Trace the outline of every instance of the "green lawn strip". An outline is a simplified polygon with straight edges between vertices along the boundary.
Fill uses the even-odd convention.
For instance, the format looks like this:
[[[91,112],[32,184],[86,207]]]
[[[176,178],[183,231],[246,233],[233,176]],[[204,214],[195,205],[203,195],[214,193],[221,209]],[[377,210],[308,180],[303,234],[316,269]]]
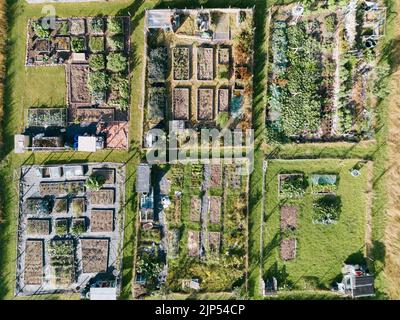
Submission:
[[[266,178],[266,217],[264,237],[264,275],[275,275],[278,279],[278,285],[300,290],[321,289],[330,290],[333,280],[340,280],[342,262],[348,260],[359,263],[361,258],[365,255],[365,194],[367,182],[367,169],[365,165],[361,170],[361,177],[352,177],[349,171],[359,160],[346,160],[326,159],[324,160],[292,160],[269,160]],[[279,244],[281,239],[280,228],[280,206],[285,202],[278,195],[278,173],[302,172],[309,178],[312,173],[337,173],[339,177],[339,183],[336,195],[341,197],[342,205],[341,213],[338,222],[330,225],[320,225],[312,223],[313,199],[318,197],[311,194],[309,184],[305,197],[289,201],[296,203],[300,206],[298,225],[296,231],[292,233],[297,238],[297,249],[296,258],[291,261],[283,262],[280,257]]]
[[[387,167],[387,139],[389,134],[388,121],[388,117],[393,116],[388,113],[388,102],[386,97],[378,100],[377,113],[377,131],[376,135],[377,145],[374,154],[373,184],[374,196],[372,214],[372,243],[371,258],[372,262],[370,265],[375,275],[375,286],[377,298],[388,298],[384,288],[387,286],[383,271],[385,264],[385,225],[386,221],[385,216],[387,205],[387,190],[386,175],[390,168]],[[387,13],[387,18],[386,33],[381,46],[382,54],[379,62],[379,66],[389,64],[391,68],[387,81],[389,81],[391,74],[395,72],[398,66],[396,46],[398,42],[398,27],[394,18],[396,14],[396,7],[395,0],[386,0],[385,3],[388,8]],[[388,82],[384,89],[388,91]]]
[[[25,79],[26,84],[23,104],[24,108],[37,107],[43,106],[46,107],[66,107],[66,80],[65,69],[62,65],[56,67],[30,67],[26,68]]]
[[[285,159],[302,159],[333,158],[338,158],[349,159],[353,158],[362,159],[372,159],[376,146],[376,140],[366,141],[356,143],[339,142],[335,143],[323,143],[287,144],[271,146],[265,146],[264,151],[268,158]]]

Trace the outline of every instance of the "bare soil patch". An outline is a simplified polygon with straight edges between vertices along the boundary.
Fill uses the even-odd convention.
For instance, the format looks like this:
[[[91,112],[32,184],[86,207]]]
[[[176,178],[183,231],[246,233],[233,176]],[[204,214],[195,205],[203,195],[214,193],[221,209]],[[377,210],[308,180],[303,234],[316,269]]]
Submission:
[[[93,209],[95,210],[91,210],[91,215],[90,219],[91,227],[91,232],[112,232],[114,229],[114,211],[112,210],[103,210]]]
[[[229,89],[227,88],[222,88],[218,89],[218,111],[221,112],[228,112],[229,110]]]
[[[173,119],[176,120],[188,120],[189,118],[190,96],[190,89],[188,88],[174,88],[173,91]]]
[[[201,207],[201,201],[200,197],[196,196],[192,196],[191,198],[190,209],[190,213],[189,220],[194,222],[198,222],[200,221]]]
[[[215,164],[210,166],[210,172],[211,170],[209,187],[213,188],[216,187],[221,187],[222,177],[222,168],[221,164]]]
[[[69,87],[70,85],[70,95],[71,103],[91,103],[91,96],[90,91],[88,85],[88,77],[90,70],[89,66],[85,65],[71,65],[70,68]]]
[[[209,218],[211,223],[220,223],[221,217],[221,197],[217,196],[210,196],[209,199]]]
[[[28,219],[27,224],[27,234],[30,235],[49,235],[50,233],[50,219]]]
[[[214,253],[219,253],[220,249],[220,232],[208,232],[208,242],[210,251]]]
[[[82,255],[82,259],[83,273],[94,273],[105,272],[107,271],[108,263],[109,239],[81,239]]]
[[[296,239],[294,238],[289,238],[281,240],[280,247],[280,253],[282,260],[286,261],[295,259],[296,255]]]
[[[113,121],[115,117],[115,110],[111,108],[70,108],[69,112],[71,120],[75,122],[97,122],[104,121],[106,122]]]
[[[67,213],[68,209],[68,202],[67,198],[61,198],[59,199],[55,199],[52,211],[52,214],[63,214]]]
[[[297,206],[289,205],[285,205],[281,207],[280,212],[280,227],[282,231],[283,231],[288,228],[293,230],[297,228],[298,211],[298,207]]]
[[[214,89],[208,88],[201,88],[199,89],[198,90],[198,119],[201,120],[211,120],[213,119],[214,99]]]
[[[43,252],[44,250],[43,241],[39,240],[26,240],[25,259],[25,263],[24,276],[25,284],[32,285],[40,285],[43,280]]]
[[[115,200],[115,190],[113,189],[100,189],[102,190],[95,191],[91,191],[90,194],[90,201],[92,205],[110,205],[114,204]]]
[[[192,257],[198,256],[199,254],[199,247],[200,245],[199,240],[200,238],[199,231],[188,231],[188,255]]]
[[[213,80],[214,76],[214,48],[199,47],[197,50],[198,73],[197,75],[199,80]]]

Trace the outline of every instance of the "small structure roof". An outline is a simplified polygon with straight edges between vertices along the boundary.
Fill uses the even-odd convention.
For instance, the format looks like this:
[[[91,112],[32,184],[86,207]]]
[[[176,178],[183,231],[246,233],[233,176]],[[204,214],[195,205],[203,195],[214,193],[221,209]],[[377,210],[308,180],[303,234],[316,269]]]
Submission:
[[[117,291],[115,287],[106,287],[102,288],[96,287],[91,287],[90,290],[90,300],[117,300]]]
[[[374,290],[374,276],[370,274],[363,268],[357,265],[345,265],[342,270],[344,274],[342,281],[338,286],[339,292],[343,293],[352,297],[353,298],[373,296],[375,295]]]
[[[151,169],[150,165],[143,163],[138,166],[137,171],[136,188],[136,192],[143,193],[149,193],[150,191],[150,185]]]
[[[164,29],[168,28],[172,28],[171,17],[171,12],[167,10],[150,10],[148,11],[147,12],[147,27],[150,28],[164,28]]]
[[[59,166],[51,166],[49,167],[50,177],[52,178],[56,178],[56,179],[61,177],[62,175],[62,168]]]
[[[86,57],[85,53],[79,53],[73,52],[71,56],[71,60],[74,62],[86,62]]]
[[[78,139],[78,151],[87,152],[95,152],[96,150],[96,144],[97,138],[92,136],[79,136]]]
[[[25,148],[29,147],[29,144],[30,140],[29,136],[18,134],[17,133],[14,137],[14,152],[18,154],[20,153],[24,153],[25,149]]]
[[[83,176],[84,174],[84,170],[82,165],[73,165],[69,166],[65,166],[64,168],[66,177]]]

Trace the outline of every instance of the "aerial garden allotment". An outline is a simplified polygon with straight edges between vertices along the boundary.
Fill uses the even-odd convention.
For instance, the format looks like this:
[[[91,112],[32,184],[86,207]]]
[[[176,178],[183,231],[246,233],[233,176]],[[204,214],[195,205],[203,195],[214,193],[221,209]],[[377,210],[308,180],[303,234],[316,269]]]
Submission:
[[[379,42],[385,34],[386,8],[377,2],[359,1],[349,1],[348,3],[332,2],[317,2],[309,6],[294,4],[272,6],[269,11],[267,112],[266,123],[267,140],[272,144],[317,142],[329,146],[331,142],[374,140],[376,127],[377,81],[380,77],[381,70],[378,66],[380,51]],[[263,197],[264,218],[262,237],[262,251],[260,293],[267,296],[276,294],[278,289],[283,292],[294,290],[313,292],[332,290],[352,297],[373,295],[373,282],[370,269],[373,265],[370,258],[372,209],[372,162],[364,159],[310,159],[305,158],[292,159],[266,158],[263,163],[265,193]],[[365,292],[357,287],[357,276],[351,285],[339,281],[355,274],[360,275],[366,283]]]
[[[67,106],[62,106],[57,110],[52,106],[32,106],[27,112],[28,123],[22,136],[17,136],[15,141],[21,143],[20,152],[27,150],[63,150],[72,149],[82,151],[94,151],[102,149],[128,149],[128,128],[130,97],[129,73],[130,31],[130,20],[126,17],[113,17],[77,17],[65,19],[58,18],[53,21],[42,19],[29,21],[28,25],[26,67],[51,67],[61,65],[65,66]]]
[[[6,136],[14,136],[15,152],[0,166],[1,182],[6,182],[5,197],[17,196],[19,201],[9,201],[5,209],[7,218],[19,213],[14,225],[3,225],[8,234],[15,234],[0,261],[10,276],[0,296],[23,298],[43,294],[55,294],[62,298],[76,297],[87,298],[91,287],[111,285],[121,298],[178,297],[280,298],[311,295],[329,297],[357,296],[357,288],[348,288],[343,281],[357,273],[367,282],[366,295],[373,295],[376,260],[371,253],[375,221],[381,219],[375,208],[380,163],[374,161],[380,152],[375,139],[381,139],[377,121],[382,74],[389,72],[382,65],[381,43],[385,41],[387,11],[382,1],[296,1],[284,1],[235,3],[242,8],[211,8],[212,0],[200,8],[167,2],[146,1],[127,7],[123,1],[110,2],[108,7],[94,3],[74,6],[55,4],[61,14],[49,26],[36,7],[28,5],[18,14],[16,25],[26,36],[9,45],[17,52],[13,111],[5,120],[23,116],[23,127],[10,121]],[[251,176],[239,174],[249,163],[244,157],[240,163],[143,163],[136,167],[155,143],[152,128],[180,134],[178,148],[185,147],[188,129],[199,133],[202,128],[240,130],[254,128],[256,132],[255,167]],[[62,99],[58,99],[61,81],[49,85],[55,73],[62,76]],[[382,285],[375,281],[376,293]],[[136,195],[132,182],[136,179]]]

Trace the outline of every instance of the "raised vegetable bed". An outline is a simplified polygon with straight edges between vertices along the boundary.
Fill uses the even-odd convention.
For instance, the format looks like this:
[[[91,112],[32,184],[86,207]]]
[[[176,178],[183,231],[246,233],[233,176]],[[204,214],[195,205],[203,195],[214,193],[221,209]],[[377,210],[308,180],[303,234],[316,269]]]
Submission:
[[[173,91],[173,120],[187,120],[189,119],[190,97],[190,93],[189,88],[174,88]]]
[[[175,47],[173,50],[173,74],[174,80],[189,80],[190,76],[190,54],[189,48],[185,47]]]
[[[206,88],[202,88],[198,89],[198,119],[201,120],[212,120],[214,117],[214,89]]]

